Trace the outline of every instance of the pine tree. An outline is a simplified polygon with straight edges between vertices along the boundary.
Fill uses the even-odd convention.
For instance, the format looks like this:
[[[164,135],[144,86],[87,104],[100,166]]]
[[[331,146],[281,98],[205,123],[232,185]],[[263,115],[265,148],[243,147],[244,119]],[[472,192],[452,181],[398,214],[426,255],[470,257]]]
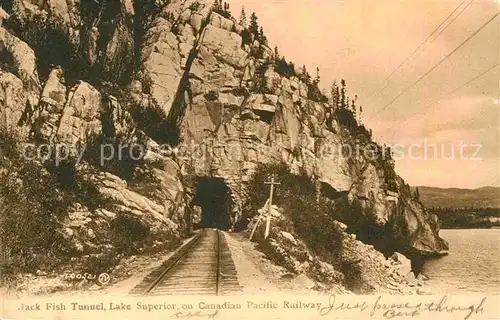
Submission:
[[[255,12],[251,14],[250,21],[250,25],[248,29],[249,29],[250,33],[254,35],[254,38],[257,38],[259,34],[259,30],[258,19],[255,13]]]
[[[357,100],[358,96],[356,94],[355,97],[352,101],[351,106],[351,111],[352,111],[354,115],[356,115],[356,111],[357,112],[355,104]]]
[[[224,3],[223,5],[222,0],[215,0],[213,5],[212,9],[219,14],[224,15],[226,4]]]
[[[337,109],[339,107],[341,107],[340,99],[341,99],[340,89],[337,85],[336,90],[336,96],[337,98],[336,105]]]
[[[247,26],[247,17],[243,6],[240,14],[239,24],[244,27],[246,28]]]
[[[307,85],[310,85],[311,83],[311,77],[308,72],[305,65],[303,65],[301,69],[301,72],[299,78],[301,80]]]
[[[277,46],[275,46],[274,51],[274,55],[275,61],[279,61],[281,57],[280,58],[280,54]]]
[[[262,44],[267,45],[267,38],[264,34],[263,27],[260,27],[258,37],[258,41]]]
[[[290,76],[296,76],[297,74],[296,75],[295,65],[291,60],[288,64],[288,68],[290,72]]]
[[[319,85],[320,81],[320,71],[319,67],[317,67],[316,72],[316,76],[314,80],[313,81],[313,85],[317,87]]]
[[[339,104],[340,97],[339,88],[335,80],[334,80],[332,84],[330,89],[331,105],[331,109],[335,110],[339,105]]]
[[[352,99],[351,104],[351,110],[353,114],[354,119],[357,119],[356,108],[355,103],[355,99]]]
[[[341,108],[346,109],[347,109],[348,101],[348,97],[346,100],[346,83],[344,79],[341,80],[340,98],[340,104]]]

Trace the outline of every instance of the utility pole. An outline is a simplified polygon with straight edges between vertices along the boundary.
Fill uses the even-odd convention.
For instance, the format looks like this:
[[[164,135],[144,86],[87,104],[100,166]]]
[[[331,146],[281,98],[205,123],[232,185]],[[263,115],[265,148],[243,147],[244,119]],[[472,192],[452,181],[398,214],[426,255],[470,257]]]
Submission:
[[[271,186],[270,191],[270,195],[266,202],[264,206],[264,209],[267,205],[268,209],[268,213],[266,226],[265,235],[266,240],[269,234],[269,233],[271,217],[272,203],[273,194],[275,185],[280,185],[280,183],[276,182],[275,183],[274,177],[275,176],[271,177],[271,181],[264,183]],[[262,210],[253,228],[249,238],[250,240],[251,241],[256,230],[261,220],[265,213],[265,210]]]
[[[268,215],[267,220],[265,232],[265,237],[263,238],[267,239],[268,235],[269,235],[270,227],[272,212],[272,203],[274,188],[275,185],[280,185],[280,183],[279,182],[275,182],[275,179],[273,175],[271,178],[271,181],[267,182],[265,182],[265,184],[270,185],[269,207]]]
[[[262,210],[254,226],[250,235],[249,240],[251,241],[256,230],[260,222],[265,211],[263,210]],[[268,205],[269,199],[267,199],[265,204],[264,207],[266,207]]]

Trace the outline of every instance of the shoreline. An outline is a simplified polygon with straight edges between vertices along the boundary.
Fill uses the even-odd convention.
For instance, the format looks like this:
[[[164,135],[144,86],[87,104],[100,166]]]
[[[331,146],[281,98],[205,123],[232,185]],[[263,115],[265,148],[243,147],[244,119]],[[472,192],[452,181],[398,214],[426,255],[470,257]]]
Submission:
[[[493,226],[491,227],[455,227],[453,228],[449,227],[447,228],[441,227],[440,230],[485,230],[496,229],[500,229],[500,226]]]

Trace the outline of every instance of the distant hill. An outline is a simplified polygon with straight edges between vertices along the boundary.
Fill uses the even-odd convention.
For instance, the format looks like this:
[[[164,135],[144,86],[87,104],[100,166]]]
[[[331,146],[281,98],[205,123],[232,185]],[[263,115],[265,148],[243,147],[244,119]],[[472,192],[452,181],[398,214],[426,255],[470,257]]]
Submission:
[[[438,208],[460,208],[469,207],[484,208],[489,207],[496,208],[500,208],[500,187],[484,187],[476,189],[443,188],[428,187],[424,186],[419,186],[420,199],[425,206],[429,208],[435,207]],[[411,188],[415,190],[416,186]]]

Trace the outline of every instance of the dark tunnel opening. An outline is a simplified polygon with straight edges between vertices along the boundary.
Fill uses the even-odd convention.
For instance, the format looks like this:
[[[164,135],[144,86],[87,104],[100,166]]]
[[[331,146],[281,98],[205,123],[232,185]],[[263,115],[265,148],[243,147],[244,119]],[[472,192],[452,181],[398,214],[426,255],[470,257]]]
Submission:
[[[230,216],[231,208],[231,203],[230,190],[223,179],[203,177],[203,178],[198,179],[195,196],[193,200],[193,204],[202,208],[202,215],[200,223],[194,226],[196,228],[215,228],[227,231],[231,228],[231,220]]]

